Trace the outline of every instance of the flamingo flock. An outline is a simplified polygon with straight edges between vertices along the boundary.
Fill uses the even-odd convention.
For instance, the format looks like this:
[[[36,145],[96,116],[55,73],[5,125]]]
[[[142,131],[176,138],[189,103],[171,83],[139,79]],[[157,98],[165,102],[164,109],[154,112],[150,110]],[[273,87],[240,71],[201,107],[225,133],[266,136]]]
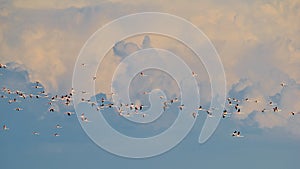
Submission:
[[[0,96],[1,102],[6,102],[10,104],[21,102],[28,99],[39,99],[41,98],[48,99],[48,103],[49,107],[48,112],[54,112],[59,111],[53,105],[54,101],[55,102],[62,104],[66,106],[71,106],[73,97],[76,92],[73,88],[66,94],[57,95],[51,96],[46,93],[38,80],[32,87],[37,91],[34,93],[26,93],[19,90],[12,90],[4,85],[0,92]],[[140,115],[143,117],[149,116],[151,114],[144,114],[143,111],[146,106],[144,104],[126,103],[120,103],[120,105],[116,105],[109,100],[102,98],[96,102],[92,102],[90,99],[86,99],[82,98],[81,101],[89,104],[93,107],[98,111],[105,109],[113,109],[120,116],[125,116]],[[213,108],[208,109],[203,107],[203,105],[199,105],[199,107],[193,112],[191,112],[191,118],[196,119],[199,115],[199,113],[204,113],[210,118],[214,118],[216,111],[222,111],[222,118],[224,119],[229,118],[233,115],[239,115],[243,114],[241,103],[244,102],[248,102],[259,103],[259,100],[256,99],[246,98],[240,100],[234,97],[232,98],[227,98],[227,102],[224,110],[217,110]],[[262,113],[269,112],[281,112],[282,110],[272,100],[267,104],[272,108],[265,108],[261,110]],[[181,101],[176,97],[169,100],[162,102],[162,107],[164,111],[170,108],[170,105]],[[83,111],[79,117],[79,119],[83,122],[87,123],[92,122],[85,114]],[[234,130],[231,135],[232,137],[239,138],[243,137],[240,131]],[[67,111],[63,112],[67,117],[75,115],[75,112]],[[5,124],[2,124],[2,131],[9,131],[9,127]],[[178,111],[182,111],[185,107],[184,102],[178,106]],[[294,112],[287,112],[292,116],[300,115],[300,112],[292,111]],[[138,75],[144,78],[150,75],[148,75],[141,71]],[[51,136],[57,137],[61,136],[59,132],[55,131]],[[14,111],[27,111],[20,107],[15,107]],[[32,131],[32,135],[39,136],[41,132],[37,131]],[[191,72],[191,75],[195,78],[199,77],[196,72]],[[4,64],[0,64],[0,69],[5,69],[8,67]],[[55,124],[55,129],[60,129],[63,127],[59,124]],[[283,82],[279,85],[282,87],[286,87],[289,85]],[[83,94],[88,93],[85,91],[78,91]],[[93,76],[92,79],[96,81],[96,76]],[[146,90],[143,94],[150,94]],[[83,62],[82,66],[84,67],[87,65]],[[114,93],[110,93],[109,95],[114,95]],[[164,99],[162,95],[160,99]]]

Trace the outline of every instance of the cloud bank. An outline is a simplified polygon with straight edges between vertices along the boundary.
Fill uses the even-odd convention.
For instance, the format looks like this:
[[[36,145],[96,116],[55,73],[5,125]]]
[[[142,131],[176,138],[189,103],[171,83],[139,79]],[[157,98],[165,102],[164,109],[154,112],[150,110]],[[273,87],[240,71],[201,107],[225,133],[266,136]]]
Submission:
[[[1,1],[0,18],[0,53],[1,63],[17,62],[25,67],[29,72],[30,81],[40,80],[45,86],[46,90],[53,91],[67,91],[71,86],[71,79],[75,60],[81,48],[90,35],[106,23],[122,15],[146,11],[159,11],[174,14],[187,19],[201,29],[213,43],[219,53],[225,68],[229,96],[256,98],[262,100],[258,105],[246,104],[241,105],[246,113],[237,119],[245,119],[254,114],[253,120],[262,128],[271,128],[282,127],[298,137],[299,117],[292,118],[286,114],[290,111],[300,111],[297,101],[299,97],[300,73],[300,41],[299,37],[300,29],[300,23],[296,22],[300,16],[300,4],[298,0],[276,1],[229,1],[225,2],[217,0],[202,2],[192,1],[188,3],[181,1],[166,1],[161,4],[155,2],[143,1],[137,2],[131,1],[127,4],[119,1],[106,1],[102,2],[94,1],[51,1],[47,2],[14,0],[14,1]],[[163,37],[155,39],[152,34],[138,42],[125,40],[118,43],[107,56],[107,62],[103,67],[103,71],[98,73],[105,83],[104,87],[100,86],[101,90],[110,91],[109,83],[113,70],[123,57],[137,50],[150,47],[162,47],[178,54],[194,69],[199,68],[199,62],[194,61],[191,52],[168,39]],[[276,113],[258,113],[269,100],[275,100],[283,111]],[[200,68],[199,74],[205,78],[199,80],[199,85],[205,87],[203,92],[207,92],[208,87],[206,71]],[[289,85],[284,89],[279,85],[284,81]],[[170,7],[168,3],[173,3],[176,8]]]

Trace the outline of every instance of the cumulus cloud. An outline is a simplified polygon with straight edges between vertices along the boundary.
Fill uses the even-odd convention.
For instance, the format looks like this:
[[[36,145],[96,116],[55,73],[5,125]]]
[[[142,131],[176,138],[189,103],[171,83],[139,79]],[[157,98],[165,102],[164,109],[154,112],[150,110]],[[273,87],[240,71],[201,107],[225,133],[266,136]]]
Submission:
[[[118,42],[114,45],[113,50],[115,55],[120,57],[123,58],[137,51],[142,49],[151,48],[151,40],[149,36],[150,35],[145,35],[141,45],[139,45],[133,42],[127,42],[124,40]]]
[[[1,62],[7,62],[14,61],[24,65],[30,70],[30,78],[33,80],[38,80],[43,82],[49,91],[65,91],[71,87],[72,74],[74,65],[77,57],[86,40],[99,28],[113,19],[130,12],[129,4],[121,4],[119,5],[109,1],[100,3],[92,1],[89,2],[81,1],[79,3],[66,1],[62,2],[55,1],[47,2],[23,1],[12,1],[0,4],[2,5],[0,12],[1,15],[0,20],[1,23],[0,28],[0,52]]]
[[[268,86],[272,88],[277,88],[277,92],[272,95],[269,93],[269,90],[265,90],[265,86],[260,84],[246,79],[241,79],[238,83],[234,84],[230,91],[229,96],[238,98],[242,102],[239,102],[243,114],[232,117],[239,120],[248,119],[253,119],[255,123],[257,123],[260,128],[265,128],[269,129],[276,128],[282,128],[294,136],[300,136],[300,132],[296,129],[300,127],[300,118],[292,116],[289,112],[299,112],[300,108],[296,98],[300,97],[300,84],[290,79],[288,86],[282,87],[279,84]],[[278,112],[274,112],[273,109],[276,105],[281,110]],[[245,97],[249,99],[249,101],[244,101]],[[264,113],[261,111],[265,109]],[[254,102],[257,100],[259,102]],[[272,102],[272,105],[269,103]]]
[[[131,1],[131,6],[115,0],[102,2],[94,1],[29,1],[14,0],[10,2],[1,2],[0,17],[0,52],[1,62],[9,62],[14,61],[25,66],[29,71],[29,76],[32,81],[40,79],[50,91],[69,89],[75,60],[81,48],[90,35],[105,23],[120,16],[134,12],[155,11],[159,9],[164,12],[168,12],[185,18],[190,21],[203,31],[212,41],[220,55],[225,68],[227,80],[227,88],[231,90],[228,95],[255,98],[262,100],[258,105],[244,104],[243,108],[246,114],[238,118],[245,119],[251,114],[256,114],[254,120],[263,128],[272,128],[279,126],[290,128],[296,128],[298,123],[292,123],[288,116],[281,122],[279,114],[260,114],[255,112],[263,108],[270,98],[276,98],[280,106],[287,111],[298,111],[295,101],[298,91],[297,85],[300,84],[300,55],[299,22],[295,22],[300,18],[300,4],[298,0],[276,1],[229,1],[225,3],[217,0],[206,2],[192,1],[188,3],[181,1],[171,1],[176,4],[176,9],[169,6],[170,0],[160,4],[156,2],[142,1],[138,3]],[[114,71],[121,59],[137,50],[152,47],[162,47],[179,55],[190,65],[192,70],[199,70],[199,86],[204,86],[203,92],[209,95],[209,85],[204,67],[193,56],[192,52],[169,39],[162,37],[156,39],[153,35],[143,37],[142,41],[121,41],[116,44],[108,56],[116,55],[120,57],[108,57],[97,75],[103,79],[105,85],[100,86],[101,90],[110,91],[109,83]],[[290,85],[282,90],[279,84],[284,81]]]
[[[166,72],[162,72],[158,70],[154,70],[150,69],[151,70],[145,70],[143,71],[147,76],[148,77],[143,79],[142,84],[140,77],[138,77],[134,78],[131,82],[130,88],[131,94],[135,95],[137,99],[138,102],[140,98],[141,99],[144,99],[144,102],[147,95],[143,95],[142,93],[147,92],[149,92],[154,89],[159,88],[166,91],[169,97],[174,97],[179,94],[177,85],[170,75],[166,74]],[[151,41],[150,36],[146,35],[142,37],[142,41],[140,42],[131,42],[131,40],[125,41],[121,41],[115,44],[114,48],[113,46],[114,55],[123,58],[139,50],[140,50],[151,47]],[[123,67],[122,66],[123,70],[119,71],[122,75],[118,75],[118,77],[121,77],[125,79],[118,81],[122,82],[129,78],[127,72],[130,71],[131,67],[130,65],[125,66],[127,67]],[[159,61],[166,64],[167,66],[168,62],[171,63],[173,62],[169,60],[167,60],[162,57],[163,58]],[[134,62],[136,64],[144,64],[140,61],[138,62]],[[147,62],[147,58],[143,61]],[[132,41],[138,41],[133,39]],[[138,47],[142,45],[142,48]],[[122,89],[120,90],[124,90],[126,89]]]
[[[136,51],[140,49],[135,43],[130,42],[120,41],[121,42],[117,42],[113,48],[114,53],[116,56],[125,57]]]

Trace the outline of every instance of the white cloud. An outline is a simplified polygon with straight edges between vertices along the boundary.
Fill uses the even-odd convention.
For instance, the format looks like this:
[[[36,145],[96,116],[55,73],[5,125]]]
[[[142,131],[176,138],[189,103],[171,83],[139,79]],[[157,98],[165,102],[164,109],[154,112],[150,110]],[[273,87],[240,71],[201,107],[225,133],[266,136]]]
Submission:
[[[269,88],[278,88],[277,92],[270,96],[269,90],[265,90],[266,86],[262,85],[257,82],[253,83],[248,80],[241,80],[240,82],[234,85],[231,91],[230,90],[231,95],[239,97],[239,99],[249,98],[251,101],[243,101],[239,103],[243,114],[241,115],[235,115],[234,118],[239,120],[246,119],[252,115],[254,120],[260,128],[272,129],[277,127],[284,128],[286,131],[294,136],[300,136],[300,134],[297,129],[300,127],[300,118],[296,116],[292,116],[289,112],[298,112],[300,109],[300,107],[296,98],[300,98],[300,84],[292,80],[289,81],[289,85],[282,88],[279,84],[275,85],[268,85]],[[278,106],[280,110],[279,112],[273,112],[273,107]],[[268,104],[272,100],[273,105]],[[258,103],[255,103],[255,99],[259,101]],[[266,109],[266,111],[262,112],[263,109]]]
[[[169,0],[161,3],[145,1],[137,3],[131,0],[129,5],[117,0],[100,2],[92,0],[88,1],[79,0],[75,1],[27,1],[15,0],[15,1],[3,3],[0,13],[0,52],[1,62],[15,61],[26,66],[30,71],[31,80],[41,80],[50,91],[60,90],[65,91],[71,87],[70,83],[75,61],[80,49],[91,34],[104,24],[111,20],[120,16],[136,12],[151,11],[159,9],[163,12],[168,12],[186,18],[201,29],[211,39],[219,53],[223,62],[227,79],[228,90],[234,84],[239,83],[234,87],[235,93],[245,92],[248,97],[259,98],[263,101],[254,109],[252,105],[244,105],[243,109],[249,113],[255,110],[260,110],[268,100],[268,96],[280,95],[282,108],[287,111],[296,111],[300,110],[295,101],[298,92],[297,88],[288,89],[281,90],[279,84],[283,81],[290,83],[300,84],[300,48],[299,29],[300,25],[297,21],[300,17],[300,4],[298,0],[276,1],[229,1],[225,3],[221,1],[212,1],[204,2],[192,1],[188,2],[180,1],[172,1],[172,7]],[[161,37],[157,38],[152,39],[151,46],[156,47],[162,47],[184,57],[185,61],[191,66],[192,70],[198,70],[200,85],[206,86],[204,92],[208,91],[207,76],[202,64],[199,69],[199,64],[192,55],[190,51],[169,39]],[[100,90],[110,91],[109,83],[114,69],[120,61],[120,58],[114,58],[111,51],[105,60],[102,68],[98,75],[103,83]],[[292,120],[288,117],[281,121],[277,114],[258,114],[254,119],[263,127],[287,126],[285,128],[296,128],[298,123],[292,123],[294,127],[289,126]],[[126,55],[131,53],[150,44],[145,37],[144,44],[133,41],[127,44],[120,44],[120,50],[124,51]],[[247,118],[249,114],[246,114],[240,118]],[[248,79],[241,83],[240,79]]]

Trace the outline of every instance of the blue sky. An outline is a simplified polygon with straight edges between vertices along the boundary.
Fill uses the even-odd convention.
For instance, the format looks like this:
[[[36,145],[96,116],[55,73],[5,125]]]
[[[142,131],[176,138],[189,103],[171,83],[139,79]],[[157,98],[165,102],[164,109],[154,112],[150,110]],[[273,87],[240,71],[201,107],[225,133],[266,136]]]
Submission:
[[[248,97],[260,101],[257,105],[252,101],[239,103],[244,114],[223,119],[214,134],[205,144],[198,144],[198,138],[206,115],[200,113],[192,130],[182,142],[166,153],[146,159],[132,159],[116,156],[100,148],[90,139],[81,127],[76,115],[68,116],[63,112],[70,111],[74,112],[74,108],[57,102],[52,105],[57,111],[49,112],[48,98],[28,99],[17,98],[22,102],[8,104],[8,100],[17,97],[0,91],[0,95],[8,96],[8,98],[0,98],[0,126],[7,125],[9,130],[0,130],[0,168],[74,168],[147,168],[250,168],[290,169],[299,167],[300,137],[300,115],[290,116],[289,111],[300,111],[299,96],[300,98],[300,42],[298,37],[300,26],[296,21],[300,16],[300,3],[294,0],[282,1],[221,1],[165,1],[160,3],[144,0],[139,2],[114,0],[108,1],[38,1],[31,0],[25,1],[18,0],[8,1],[0,1],[0,63],[8,65],[6,69],[0,68],[0,87],[7,87],[11,89],[35,94],[44,90],[51,96],[68,94],[72,86],[72,76],[75,63],[80,50],[88,38],[97,30],[114,19],[132,13],[150,11],[170,13],[184,18],[202,30],[213,43],[223,63],[226,76],[227,95],[241,100]],[[110,92],[110,84],[113,72],[123,58],[132,53],[147,47],[163,48],[181,56],[191,69],[197,71],[197,80],[203,105],[207,107],[210,102],[210,86],[208,74],[203,64],[186,46],[171,38],[150,34],[121,39],[123,43],[118,43],[106,55],[97,72],[96,89],[97,94]],[[177,114],[178,104],[171,107],[161,119],[150,124],[140,126],[122,119],[111,110],[107,110],[105,115],[112,127],[126,134],[141,137],[157,134],[169,127]],[[138,77],[133,78],[130,91],[132,98],[149,104],[146,98],[137,93],[157,87],[163,88],[169,98],[179,95],[179,90],[172,77],[150,69],[147,73],[152,76],[141,85]],[[275,102],[282,111],[261,113],[262,108],[269,109],[273,106],[266,106],[270,100]],[[240,130],[245,137],[236,139],[230,136],[234,130]],[[35,81],[39,81],[42,88],[34,89]],[[32,131],[40,131],[40,136],[33,136]],[[16,107],[24,108],[21,112],[14,111]],[[283,82],[287,83],[286,88],[279,85]],[[53,133],[59,133],[61,137],[54,137]],[[58,124],[62,125],[61,129],[54,128]]]

